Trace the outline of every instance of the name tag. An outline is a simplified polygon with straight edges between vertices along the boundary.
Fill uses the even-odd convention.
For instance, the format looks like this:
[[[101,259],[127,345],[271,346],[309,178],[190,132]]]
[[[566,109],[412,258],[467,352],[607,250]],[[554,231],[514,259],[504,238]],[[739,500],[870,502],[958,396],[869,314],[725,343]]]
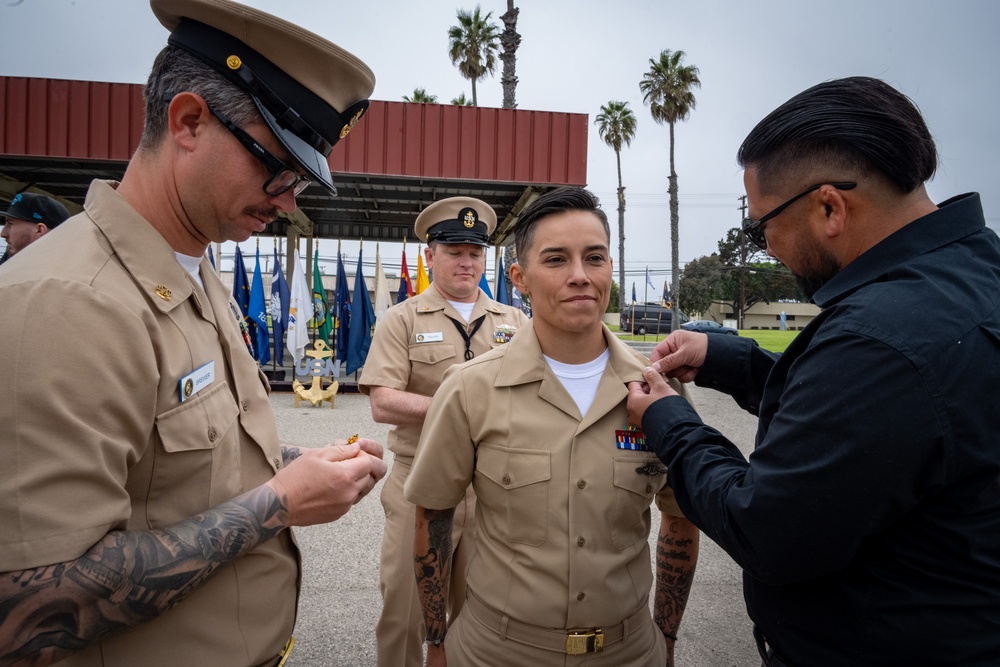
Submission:
[[[443,332],[429,332],[427,333],[419,333],[415,334],[415,340],[417,343],[434,342],[439,342],[443,341]]]
[[[182,378],[179,383],[180,391],[180,400],[182,403],[196,394],[214,381],[214,361],[210,361],[190,374]]]

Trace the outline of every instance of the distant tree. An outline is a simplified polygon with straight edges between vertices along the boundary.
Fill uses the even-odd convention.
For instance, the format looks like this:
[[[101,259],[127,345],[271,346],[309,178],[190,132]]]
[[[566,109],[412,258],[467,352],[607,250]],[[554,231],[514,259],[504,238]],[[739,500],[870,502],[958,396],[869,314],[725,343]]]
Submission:
[[[474,106],[471,100],[466,97],[464,91],[457,97],[452,99],[450,103],[453,105],[462,106]]]
[[[618,185],[619,279],[617,292],[619,297],[618,305],[620,313],[625,307],[625,275],[624,271],[625,259],[625,189],[623,185],[620,154],[623,144],[629,147],[635,135],[637,121],[627,102],[611,101],[601,107],[600,113],[595,119],[601,139],[615,151],[617,167]]]
[[[678,189],[674,155],[674,124],[685,120],[697,104],[692,88],[700,87],[699,70],[696,66],[683,65],[684,52],[664,49],[658,59],[649,59],[650,69],[640,82],[640,89],[644,96],[644,103],[649,107],[653,120],[659,124],[666,123],[669,127],[669,178],[672,282],[671,289],[673,299],[671,328],[675,331],[679,326],[678,303],[683,297],[679,285],[679,236]]]
[[[518,8],[514,7],[514,0],[507,0],[507,11],[500,17],[505,27],[500,39],[502,47],[501,59],[503,63],[503,68],[501,80],[503,91],[503,108],[516,109],[515,91],[518,80],[516,74],[516,52],[522,38],[516,30],[516,25],[519,12]]]
[[[459,25],[450,27],[448,32],[449,42],[449,56],[453,64],[457,66],[462,76],[472,82],[472,106],[478,106],[476,81],[494,73],[500,41],[500,33],[496,25],[491,23],[492,11],[482,15],[478,4],[472,13],[460,9],[457,13]]]
[[[684,309],[688,314],[699,313],[705,313],[714,302],[721,301],[730,301],[733,295],[733,288],[732,283],[733,275],[729,267],[724,265],[718,254],[714,253],[687,262],[680,281],[681,291],[684,296]]]
[[[424,88],[420,87],[415,87],[411,96],[404,95],[403,100],[407,102],[420,103],[437,103],[437,96],[435,95],[428,94]]]
[[[618,285],[612,281],[611,285],[609,301],[606,311],[608,313],[618,313],[623,312],[624,306],[624,301],[619,298],[620,294]]]

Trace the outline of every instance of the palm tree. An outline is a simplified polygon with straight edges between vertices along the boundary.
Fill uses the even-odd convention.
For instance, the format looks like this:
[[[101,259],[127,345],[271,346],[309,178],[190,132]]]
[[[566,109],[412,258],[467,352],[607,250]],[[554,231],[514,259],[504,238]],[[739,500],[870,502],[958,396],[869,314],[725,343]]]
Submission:
[[[618,218],[619,240],[619,313],[625,313],[625,273],[624,269],[625,259],[625,189],[622,182],[620,153],[623,145],[629,146],[635,135],[637,120],[627,102],[611,101],[601,107],[601,112],[595,119],[601,139],[615,151],[616,156],[618,180]]]
[[[412,96],[403,95],[403,100],[407,102],[420,103],[437,103],[437,95],[428,94],[424,88],[420,87],[415,87]]]
[[[516,26],[519,9],[514,6],[514,0],[507,0],[507,11],[500,16],[505,26],[501,39],[503,50],[500,57],[503,62],[503,70],[501,80],[503,91],[503,102],[502,107],[511,109],[516,108],[515,92],[518,79],[516,75],[516,51],[522,38],[516,30]]]
[[[478,4],[472,13],[460,9],[457,14],[459,25],[450,27],[448,32],[449,40],[449,56],[453,64],[457,66],[462,76],[472,82],[472,106],[478,106],[476,84],[478,80],[495,71],[500,34],[496,25],[490,22],[492,11],[482,15]]]
[[[464,106],[474,106],[472,100],[466,97],[463,91],[459,96],[451,100],[451,105]]]
[[[669,127],[669,161],[670,165],[669,184],[671,227],[671,257],[672,331],[679,327],[678,303],[680,298],[679,289],[679,242],[678,189],[674,161],[674,126],[676,122],[685,120],[697,104],[692,89],[701,85],[698,67],[691,65],[683,65],[684,52],[679,50],[675,52],[666,49],[661,52],[659,59],[649,59],[650,68],[639,85],[644,97],[644,103],[649,106],[652,117],[659,124],[666,122]]]

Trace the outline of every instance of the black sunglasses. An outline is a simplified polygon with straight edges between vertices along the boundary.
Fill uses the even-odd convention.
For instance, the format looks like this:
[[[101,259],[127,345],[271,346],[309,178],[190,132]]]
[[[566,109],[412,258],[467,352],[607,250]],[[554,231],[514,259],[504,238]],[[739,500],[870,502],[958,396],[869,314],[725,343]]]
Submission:
[[[857,186],[857,182],[834,182],[830,183],[819,183],[811,186],[775,208],[755,221],[748,217],[743,220],[742,231],[756,246],[763,250],[767,249],[765,230],[766,223],[781,213],[792,204],[801,198],[825,185],[829,185],[839,190],[851,190]]]
[[[262,146],[249,134],[233,122],[224,114],[207,104],[209,110],[234,136],[244,147],[247,151],[262,163],[271,175],[262,187],[268,196],[278,196],[292,189],[295,196],[299,195],[312,181],[301,175]]]

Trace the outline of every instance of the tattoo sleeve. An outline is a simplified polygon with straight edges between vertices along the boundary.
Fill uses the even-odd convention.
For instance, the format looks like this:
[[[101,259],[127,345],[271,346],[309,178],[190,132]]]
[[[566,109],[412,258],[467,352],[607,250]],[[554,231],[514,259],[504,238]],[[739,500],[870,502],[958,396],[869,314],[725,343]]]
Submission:
[[[427,633],[427,639],[434,640],[443,639],[447,631],[447,601],[452,552],[452,543],[451,538],[455,509],[437,510],[428,509],[417,506],[414,546],[414,561],[416,582]]]
[[[663,633],[676,636],[687,602],[697,563],[699,546],[699,531],[691,522],[684,518],[661,514],[661,521],[656,548],[656,577],[654,603],[653,609],[655,622]]]
[[[162,615],[203,583],[218,568],[273,537],[285,528],[286,507],[269,486],[262,486],[193,517],[163,529],[148,531],[112,531],[76,560],[0,574],[0,665],[49,665],[116,632]]]

